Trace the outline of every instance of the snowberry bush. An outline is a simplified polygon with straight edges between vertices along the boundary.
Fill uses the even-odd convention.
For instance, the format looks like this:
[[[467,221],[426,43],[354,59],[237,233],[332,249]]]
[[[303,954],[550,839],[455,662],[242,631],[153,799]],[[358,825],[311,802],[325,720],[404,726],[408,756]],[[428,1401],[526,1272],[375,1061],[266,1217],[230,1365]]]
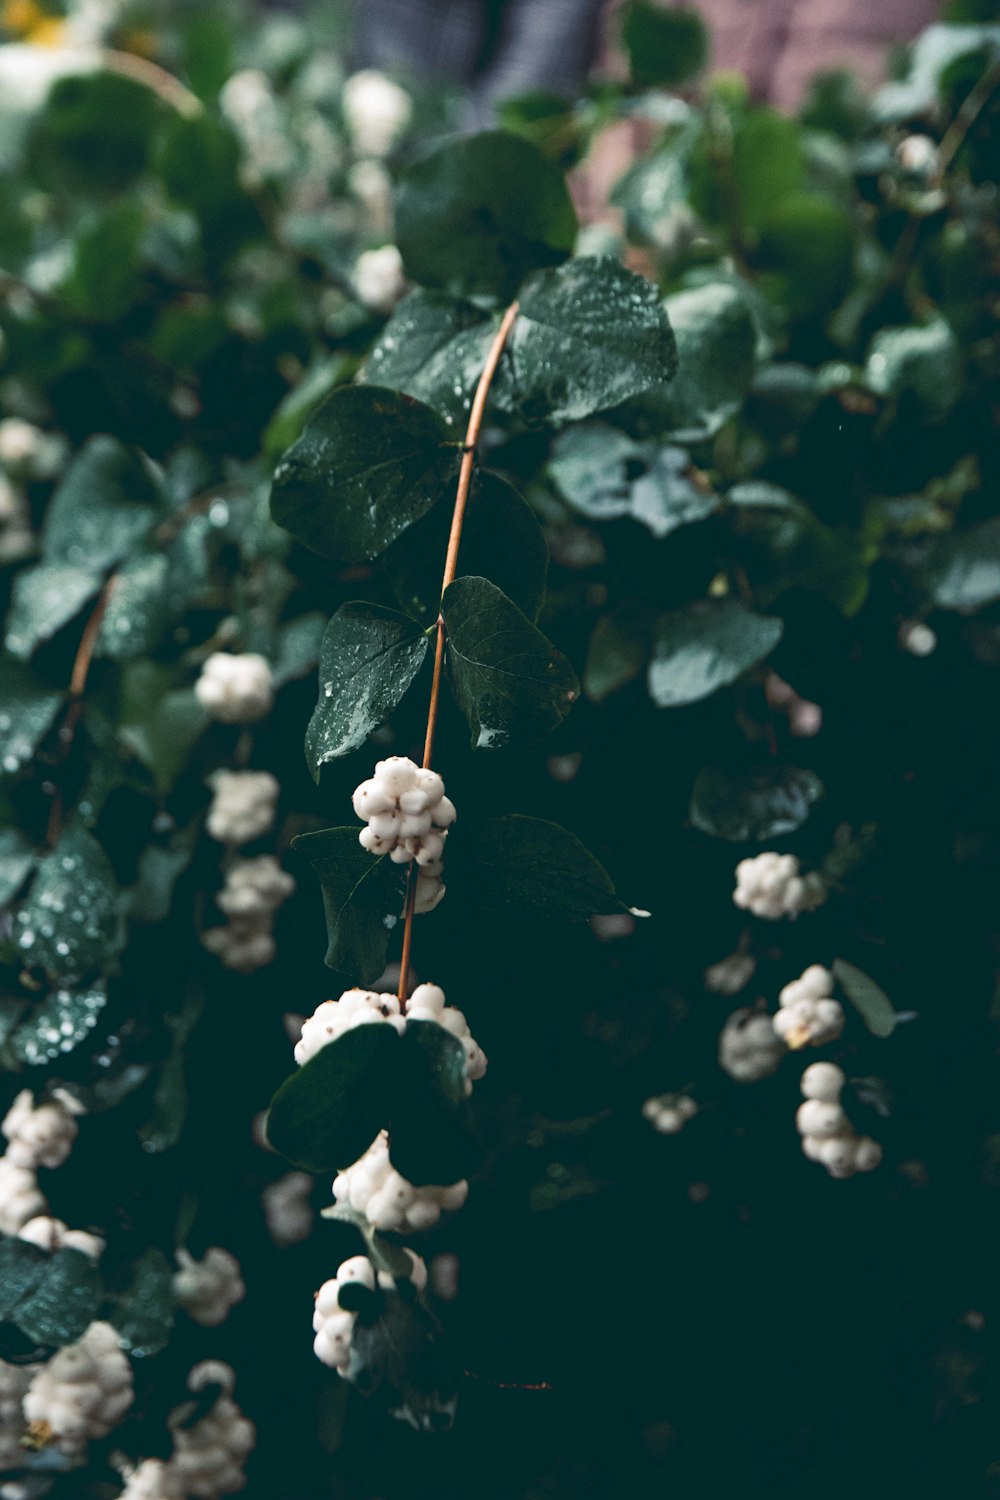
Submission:
[[[987,1325],[1000,1155],[991,1001],[998,934],[995,673],[1000,664],[995,179],[1000,33],[963,0],[871,101],[846,74],[818,79],[797,119],[756,104],[740,79],[710,74],[696,16],[631,0],[621,15],[628,80],[503,104],[500,129],[459,137],[449,96],[351,65],[338,8],[258,16],[241,7],[71,6],[64,17],[32,3],[0,7],[0,154],[0,562],[3,568],[0,752],[0,1500],[218,1497],[521,1496],[844,1493],[862,1471],[884,1492],[1000,1493]],[[600,164],[616,136],[637,152],[605,209]]]

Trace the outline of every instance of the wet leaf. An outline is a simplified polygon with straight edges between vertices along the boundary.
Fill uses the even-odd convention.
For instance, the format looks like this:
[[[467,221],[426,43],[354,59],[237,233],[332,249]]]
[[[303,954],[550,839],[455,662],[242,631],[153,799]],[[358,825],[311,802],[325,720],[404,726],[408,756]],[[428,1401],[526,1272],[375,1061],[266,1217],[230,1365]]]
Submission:
[[[107,989],[102,981],[81,987],[58,986],[40,1004],[11,1034],[10,1042],[13,1053],[20,1061],[30,1066],[44,1066],[70,1053],[93,1032],[107,1003]]]
[[[151,1357],[167,1346],[174,1323],[175,1301],[172,1285],[172,1269],[164,1253],[156,1247],[149,1247],[134,1265],[128,1285],[122,1293],[111,1319],[118,1332],[123,1347],[134,1358]]]
[[[614,885],[606,870],[573,833],[551,822],[517,813],[490,819],[476,835],[470,856],[471,868],[469,888],[475,902],[486,910],[497,912],[538,913],[577,919],[599,914],[618,913],[629,910],[616,894]]]
[[[693,826],[706,834],[733,842],[764,842],[794,831],[806,821],[812,805],[823,795],[823,783],[811,770],[768,763],[757,767],[726,768],[712,765],[704,767],[698,776],[693,789],[689,814]]]
[[[371,984],[384,970],[390,934],[402,915],[404,896],[404,869],[384,857],[371,856],[358,842],[358,827],[328,829],[294,838],[292,847],[310,862],[321,883],[329,942],[325,963],[355,983]]]
[[[109,860],[93,835],[78,825],[71,825],[61,836],[54,849],[40,861],[36,876],[15,920],[15,941],[24,962],[42,967],[58,977],[83,976],[93,972],[105,972],[119,952],[125,939],[120,909],[120,894]]]
[[[644,525],[656,539],[662,539],[680,526],[701,520],[718,510],[719,498],[693,480],[689,455],[681,448],[641,442],[602,422],[566,430],[556,439],[548,472],[571,508],[597,521],[628,516]]]
[[[30,761],[38,745],[51,728],[64,697],[64,693],[41,682],[29,670],[7,656],[0,656],[0,775],[14,775]]]
[[[266,1127],[269,1143],[293,1164],[310,1172],[327,1173],[345,1168],[362,1156],[389,1118],[394,1106],[394,1083],[398,1077],[400,1038],[393,1026],[376,1022],[353,1027],[326,1045],[284,1082],[271,1101]]]
[[[758,615],[734,599],[717,602],[698,602],[662,617],[657,627],[653,655],[649,670],[649,692],[657,707],[673,707],[697,702],[732,682],[770,653],[781,638],[783,627],[780,618]]]

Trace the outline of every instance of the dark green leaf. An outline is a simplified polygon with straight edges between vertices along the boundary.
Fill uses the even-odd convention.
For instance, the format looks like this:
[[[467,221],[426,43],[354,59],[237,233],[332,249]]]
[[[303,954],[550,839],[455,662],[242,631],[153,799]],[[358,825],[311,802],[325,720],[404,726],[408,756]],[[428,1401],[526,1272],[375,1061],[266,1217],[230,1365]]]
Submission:
[[[104,982],[96,982],[80,988],[57,987],[40,1004],[11,1034],[11,1045],[14,1055],[29,1066],[43,1066],[71,1052],[90,1035],[98,1022],[107,1002],[107,991]]]
[[[173,675],[145,657],[130,663],[123,674],[120,739],[152,774],[157,790],[164,793],[170,789],[183,766],[191,749],[209,722],[209,716],[197,699],[193,690],[172,688]]]
[[[377,556],[412,523],[428,512],[456,480],[460,457],[442,420],[428,407],[394,391],[364,386],[336,390],[313,414],[296,444],[281,459],[275,471],[270,507],[274,520],[310,549],[337,561],[356,562]]]
[[[692,479],[689,455],[682,449],[637,441],[620,430],[603,423],[595,423],[567,430],[556,439],[548,472],[570,507],[597,521],[629,516],[647,527],[658,540],[682,525],[702,520],[718,508],[718,497]]]
[[[396,235],[408,276],[416,282],[461,296],[486,294],[507,302],[530,270],[559,263],[571,252],[577,231],[576,217],[561,170],[524,139],[499,130],[471,136],[452,138],[431,147],[404,172],[396,195]]]
[[[447,1431],[453,1423],[457,1402],[458,1371],[446,1345],[440,1325],[421,1302],[403,1298],[398,1292],[386,1293],[381,1316],[371,1324],[355,1323],[351,1345],[351,1382],[366,1396],[379,1392],[393,1414],[405,1419],[420,1432],[437,1433]]]
[[[487,577],[510,598],[530,620],[536,619],[544,599],[548,552],[544,535],[531,507],[506,480],[489,471],[474,474],[462,535],[458,564],[463,573]],[[443,567],[451,521],[451,505],[442,504],[414,526],[386,553],[383,562],[388,579],[402,607],[425,625],[433,624],[438,615]]]
[[[653,657],[649,669],[649,692],[657,707],[671,707],[697,702],[733,681],[768,655],[781,638],[783,627],[780,618],[759,615],[733,599],[716,602],[701,601],[662,617],[657,627]]]
[[[699,773],[693,789],[690,810],[691,823],[705,834],[734,842],[764,842],[794,831],[804,823],[812,805],[823,793],[823,784],[812,770],[769,764],[731,769],[709,765]]]
[[[40,682],[22,665],[5,656],[0,658],[0,775],[14,775],[29,762],[37,746],[50,729],[64,697],[63,693]]]
[[[307,371],[298,384],[283,400],[270,420],[264,434],[263,443],[265,456],[273,462],[298,439],[305,423],[320,402],[349,377],[354,364],[345,354],[338,354],[320,362]],[[393,379],[386,379],[377,383],[403,389]]]
[[[43,858],[16,920],[16,942],[26,962],[40,966],[61,977],[81,976],[94,971],[105,972],[120,950],[124,939],[118,888],[109,860],[92,834],[74,824],[62,834],[52,852]]]
[[[485,909],[498,912],[538,913],[573,918],[622,912],[628,909],[615,893],[613,882],[605,869],[573,833],[553,823],[518,813],[490,819],[478,834],[471,853],[472,871],[469,885],[473,899]]]
[[[273,1098],[267,1118],[267,1137],[272,1146],[297,1166],[318,1174],[344,1169],[362,1156],[394,1111],[399,1062],[400,1037],[392,1025],[376,1023],[355,1026],[325,1046],[286,1080]]]
[[[695,9],[667,9],[648,0],[630,0],[621,16],[621,34],[633,82],[641,87],[673,88],[691,78],[705,67],[709,54],[709,37],[704,23]]]
[[[101,624],[95,655],[123,659],[148,653],[156,647],[175,614],[177,599],[171,587],[170,559],[165,552],[141,552],[123,565],[116,577]]]
[[[104,1294],[101,1279],[93,1258],[76,1249],[65,1248],[55,1251],[47,1261],[38,1280],[22,1299],[11,1316],[25,1336],[40,1345],[59,1347],[79,1339],[96,1316]]]
[[[328,622],[325,616],[316,610],[284,623],[278,630],[272,669],[272,684],[277,689],[291,681],[304,677],[316,668],[319,661],[322,638]]]
[[[473,749],[499,749],[511,742],[532,743],[561,722],[579,694],[579,684],[570,664],[501,591],[483,577],[461,577],[451,584],[444,597],[442,610],[447,630],[447,669],[453,693],[472,730]]]
[[[356,983],[372,983],[384,970],[389,936],[402,914],[404,877],[402,867],[368,853],[359,843],[357,827],[328,829],[300,836],[293,841],[293,848],[308,860],[321,882],[329,942],[325,963]]]
[[[823,524],[795,497],[776,486],[760,482],[748,482],[735,486],[727,497],[731,509],[729,513],[738,534],[742,560],[756,597],[766,606],[790,588],[808,589],[822,595],[848,616],[857,613],[868,594],[870,557],[865,541],[847,526],[834,529]]]
[[[305,740],[306,760],[313,778],[318,782],[323,765],[358,748],[372,731],[386,721],[401,700],[423,663],[429,640],[411,619],[379,605],[361,602],[343,604],[328,622],[323,638],[319,666],[319,699],[307,729]]]
[[[859,969],[845,960],[836,959],[831,970],[847,997],[861,1016],[868,1030],[876,1037],[885,1038],[891,1035],[895,1028],[897,1017],[892,1003],[879,986],[868,976]]]
[[[169,845],[150,844],[143,849],[138,859],[137,880],[129,892],[129,916],[131,920],[152,924],[166,921],[170,914],[174,888],[179,877],[190,863],[194,852],[194,830],[193,826]]]
[[[850,289],[852,275],[855,237],[853,221],[847,210],[822,192],[798,192],[785,198],[769,218],[761,236],[761,259],[767,269],[761,276],[761,286],[795,318],[815,317],[832,309]]]
[[[24,835],[16,828],[0,829],[0,908],[5,907],[17,893],[35,864],[37,857],[31,845]]]
[[[472,1138],[468,1119],[469,1109],[465,1088],[466,1070],[465,1049],[460,1041],[436,1022],[409,1020],[401,1040],[399,1072],[392,1104],[389,1152],[393,1166],[414,1186],[455,1183],[471,1174],[477,1167],[480,1154]]]
[[[28,144],[28,158],[33,172],[44,186],[67,189],[72,193],[113,193],[125,190],[144,169],[161,107],[154,92],[144,85],[110,72],[83,73],[57,80],[33,126]]]
[[[665,305],[677,344],[678,374],[668,392],[655,398],[662,415],[662,427],[674,439],[685,444],[712,438],[740,406],[753,379],[756,357],[756,329],[747,301],[738,289],[727,282],[711,282],[667,297]]]
[[[374,345],[365,367],[365,378],[378,385],[398,390],[431,405],[457,433],[464,429],[477,384],[500,319],[476,305],[435,291],[416,289],[400,303]]]
[[[941,609],[972,610],[1000,598],[1000,517],[993,517],[976,525],[941,538],[932,549],[926,570],[927,586],[931,599]]]
[[[76,239],[71,271],[59,289],[59,296],[72,311],[96,322],[115,323],[124,317],[139,297],[142,287],[142,242],[147,228],[142,204],[129,198],[115,203],[86,225]]]
[[[89,439],[70,466],[54,494],[48,508],[43,535],[45,563],[101,571],[115,566],[165,513],[161,494],[147,462],[112,436],[96,436]]]
[[[575,258],[561,267],[537,273],[526,285],[520,297],[520,313],[514,324],[494,386],[494,398],[500,406],[532,421],[565,424],[610,408],[653,388],[659,390],[673,379],[679,363],[671,326],[654,285],[624,267],[612,256]]]
[[[908,394],[916,400],[931,419],[940,419],[946,416],[961,396],[964,385],[964,365],[959,345],[951,328],[942,317],[925,325],[885,329],[873,339],[865,368],[865,379],[870,388],[878,394],[895,397]]]
[[[40,1248],[28,1242],[12,1236],[2,1235],[0,1239],[0,1322],[10,1321],[20,1303],[27,1298],[40,1281],[48,1263],[48,1258]]]
[[[744,230],[758,231],[769,222],[787,198],[802,188],[805,180],[805,156],[801,129],[796,122],[772,109],[759,107],[750,111],[739,125],[733,147],[731,172],[740,224]]]
[[[43,562],[19,573],[14,582],[5,642],[8,652],[25,661],[39,645],[53,636],[79,613],[85,605],[97,595],[103,582],[103,574],[93,569],[57,563],[52,565]]]
[[[200,983],[187,986],[180,1012],[165,1017],[173,1036],[173,1048],[162,1067],[155,1091],[150,1115],[137,1132],[145,1152],[153,1153],[168,1150],[180,1139],[187,1115],[188,1099],[186,1072],[187,1043],[204,1010],[205,995]]]
[[[153,1356],[167,1345],[174,1322],[175,1302],[172,1285],[172,1269],[163,1252],[150,1246],[133,1266],[130,1280],[120,1299],[111,1319],[119,1334],[122,1345],[134,1359]]]
[[[583,677],[584,693],[597,704],[642,673],[650,654],[654,623],[649,609],[632,603],[623,603],[597,620],[590,639]]]
[[[222,116],[207,112],[186,117],[176,113],[167,123],[160,140],[157,164],[166,192],[178,204],[194,213],[199,221],[204,252],[212,262],[223,262],[264,229],[259,209],[239,183],[240,147],[232,127]]]

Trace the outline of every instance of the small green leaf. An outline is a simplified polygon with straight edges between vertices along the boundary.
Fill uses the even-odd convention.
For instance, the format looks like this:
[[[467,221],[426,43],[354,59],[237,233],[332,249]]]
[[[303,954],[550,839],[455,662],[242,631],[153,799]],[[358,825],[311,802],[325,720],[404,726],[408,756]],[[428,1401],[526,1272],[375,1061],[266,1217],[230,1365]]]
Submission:
[[[794,831],[804,823],[814,802],[823,795],[823,784],[812,770],[769,764],[731,769],[710,765],[703,768],[696,780],[691,797],[690,818],[693,826],[711,836],[734,842],[764,842]]]
[[[17,893],[38,860],[31,845],[24,835],[16,828],[0,829],[0,908],[5,907]]]
[[[337,354],[319,362],[306,372],[296,386],[279,405],[264,432],[263,445],[265,455],[272,463],[299,438],[306,422],[321,401],[349,377],[354,364],[346,354]],[[403,389],[390,378],[377,383]]]
[[[14,1055],[22,1062],[30,1066],[44,1066],[71,1052],[92,1033],[107,1003],[107,986],[101,981],[82,987],[60,986],[53,990],[28,1017],[11,1033],[11,1045]]]
[[[276,690],[291,681],[304,677],[316,668],[319,661],[322,639],[328,622],[324,614],[318,611],[311,611],[282,624],[278,630],[272,666],[272,683]]]
[[[169,555],[162,552],[142,552],[127,561],[118,573],[108,599],[94,655],[125,659],[149,653],[156,647],[169,625],[176,609],[176,598],[171,588]]]
[[[0,1322],[11,1321],[20,1302],[28,1297],[40,1281],[48,1263],[48,1258],[40,1248],[28,1242],[12,1236],[2,1235],[0,1239]]]
[[[790,588],[813,590],[833,603],[846,616],[855,615],[868,595],[870,557],[863,539],[849,527],[830,528],[823,524],[798,499],[776,485],[752,480],[733,487],[728,494],[729,517],[737,534],[741,559],[756,598],[766,606]]]
[[[744,230],[758,231],[769,222],[787,198],[801,190],[805,181],[805,152],[802,132],[797,122],[771,108],[757,107],[748,112],[737,128],[732,154],[731,174],[740,222]]]
[[[11,1316],[23,1334],[39,1345],[59,1347],[78,1340],[96,1316],[103,1297],[103,1286],[94,1259],[77,1249],[65,1248],[55,1251],[47,1261],[38,1280],[20,1301]]]
[[[477,384],[500,319],[472,303],[418,287],[399,304],[374,345],[366,363],[364,375],[371,383],[401,391],[432,406],[456,432],[464,429]]]
[[[160,136],[156,165],[166,190],[175,203],[192,212],[200,223],[203,252],[212,263],[223,263],[249,240],[261,234],[264,227],[258,207],[240,184],[240,146],[231,124],[219,114],[208,111],[193,116],[172,115]]]
[[[427,653],[428,641],[419,626],[405,616],[378,605],[360,602],[343,604],[331,618],[324,633],[319,664],[320,695],[305,736],[306,759],[312,776],[318,783],[323,765],[358,748],[372,731],[387,720],[412,683]]]
[[[38,745],[51,728],[64,697],[63,691],[44,685],[29,670],[7,656],[0,656],[0,775],[14,775],[30,761]]]
[[[548,472],[568,504],[576,511],[598,521],[628,516],[646,526],[655,539],[662,539],[680,526],[704,519],[719,507],[718,497],[692,480],[690,457],[682,448],[661,446],[653,442],[641,442],[602,422],[571,428],[556,439]]]
[[[718,281],[676,293],[666,299],[665,306],[677,344],[678,376],[662,398],[657,396],[657,408],[662,414],[662,426],[672,439],[685,444],[712,438],[739,408],[751,384],[756,362],[756,329],[746,298],[732,284]]]
[[[19,573],[15,578],[5,640],[6,649],[19,660],[27,660],[38,646],[51,638],[65,625],[70,622],[99,591],[103,581],[103,573],[91,569],[58,563],[50,564],[43,562]]]
[[[54,494],[48,508],[43,535],[44,562],[100,572],[115,566],[165,513],[162,496],[147,461],[113,437],[97,436],[90,438],[73,461]]]
[[[366,1151],[395,1108],[400,1039],[394,1027],[376,1022],[354,1027],[326,1045],[283,1083],[272,1100],[266,1126],[269,1143],[295,1165],[315,1173],[328,1173],[350,1166]]]
[[[277,463],[271,497],[272,518],[306,546],[325,557],[348,563],[374,558],[410,525],[428,512],[456,480],[460,457],[442,420],[428,407],[394,391],[363,386],[337,390],[313,413],[297,443]]]
[[[415,1185],[455,1183],[471,1174],[477,1167],[480,1154],[470,1134],[468,1101],[465,1090],[466,1064],[464,1045],[435,1021],[408,1021],[401,1043],[396,1090],[393,1097],[389,1149],[390,1160],[404,1178]]]
[[[385,1294],[381,1315],[369,1325],[357,1320],[352,1334],[350,1380],[365,1396],[379,1392],[392,1414],[404,1419],[420,1432],[439,1433],[447,1431],[453,1423],[457,1404],[458,1370],[449,1352],[440,1325],[423,1304],[392,1291]]]
[[[156,1247],[149,1247],[134,1265],[129,1282],[122,1294],[111,1319],[118,1332],[122,1345],[134,1359],[153,1356],[167,1345],[174,1323],[175,1301],[172,1285],[172,1269],[164,1253]]]
[[[831,970],[847,997],[861,1016],[868,1030],[876,1037],[885,1038],[891,1035],[895,1028],[897,1019],[893,1005],[882,989],[865,973],[845,960],[836,959]]]
[[[700,601],[661,618],[657,627],[653,657],[649,669],[649,693],[657,707],[673,707],[697,702],[732,682],[770,653],[781,638],[783,627],[781,619],[759,615],[733,599],[716,602]]]
[[[68,189],[70,193],[110,194],[126,189],[145,168],[162,105],[150,87],[111,72],[81,72],[79,76],[59,78],[51,89],[43,109],[36,115],[28,144],[28,160],[34,176],[47,188]]]
[[[629,908],[616,896],[614,885],[606,870],[573,833],[551,822],[517,813],[490,819],[479,832],[472,847],[470,890],[475,901],[485,909],[498,912],[537,913],[579,919],[599,914],[621,913]]]
[[[75,240],[72,268],[59,288],[59,297],[72,312],[99,323],[113,324],[124,318],[140,296],[142,289],[142,248],[147,226],[145,213],[140,202],[127,198],[114,203],[95,218],[87,222]]]
[[[441,605],[447,631],[447,670],[456,702],[472,728],[473,749],[498,749],[510,743],[533,743],[561,722],[579,694],[579,683],[569,663],[505,595],[483,577],[461,577],[449,586]]]
[[[536,619],[544,599],[548,554],[544,534],[532,508],[505,479],[489,471],[475,473],[462,533],[459,563],[462,573],[488,577],[531,621]],[[451,506],[444,503],[411,528],[385,555],[382,563],[397,599],[405,610],[427,626],[436,621],[440,604],[441,579],[451,521]]]
[[[926,584],[933,603],[943,609],[973,610],[1000,598],[1000,517],[995,516],[970,527],[957,531],[939,539],[933,546],[925,570]]]
[[[648,0],[630,0],[621,15],[621,38],[628,58],[631,80],[640,87],[673,88],[691,78],[705,67],[709,54],[709,38],[704,22],[695,9],[666,9]]]
[[[59,977],[82,976],[95,971],[105,972],[125,942],[118,888],[110,862],[94,836],[78,825],[72,825],[62,834],[54,849],[40,861],[35,879],[16,917],[15,940],[24,962],[40,966]]]
[[[613,256],[578,257],[555,269],[539,272],[526,284],[520,297],[520,314],[514,323],[492,392],[498,405],[532,422],[569,423],[616,406],[651,389],[660,390],[673,379],[679,365],[672,327],[654,285],[625,268]]]
[[[197,700],[193,689],[173,687],[173,674],[147,658],[141,658],[128,664],[122,676],[122,704],[119,736],[122,742],[152,774],[156,789],[163,794],[169,791],[186,761],[191,749],[209,723],[208,713]]]
[[[591,635],[583,678],[584,693],[592,702],[599,703],[639,675],[647,663],[651,649],[653,626],[651,610],[629,602],[616,606],[610,613],[599,618]]]
[[[964,364],[958,342],[948,323],[941,317],[925,325],[885,329],[873,338],[865,369],[865,379],[870,388],[878,394],[899,398],[907,394],[913,397],[932,420],[944,418],[962,395],[964,387]]]
[[[529,271],[561,262],[572,250],[578,223],[562,173],[542,152],[520,137],[501,131],[489,131],[476,135],[451,138],[432,146],[406,169],[397,188],[395,219],[397,241],[410,279],[460,296],[487,295],[507,302]]]
[[[402,915],[404,895],[404,875],[402,867],[385,858],[371,855],[359,844],[357,827],[328,829],[294,838],[293,847],[310,862],[321,883],[329,941],[325,963],[354,982],[366,985],[374,981],[384,969],[390,933]]]

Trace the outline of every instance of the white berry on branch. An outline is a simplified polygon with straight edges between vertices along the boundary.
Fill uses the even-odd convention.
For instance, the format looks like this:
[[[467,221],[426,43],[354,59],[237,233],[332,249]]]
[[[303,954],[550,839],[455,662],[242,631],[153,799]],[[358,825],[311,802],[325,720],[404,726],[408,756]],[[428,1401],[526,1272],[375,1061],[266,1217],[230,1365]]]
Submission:
[[[792,1051],[808,1045],[821,1046],[840,1037],[846,1022],[843,1007],[833,998],[834,980],[832,973],[819,964],[808,967],[799,978],[784,987],[779,994],[779,1009],[773,1020],[774,1030]]]
[[[815,910],[827,900],[827,885],[818,871],[802,876],[797,856],[770,851],[742,860],[736,867],[736,889],[733,896],[735,905],[769,921],[795,917],[802,913]]]

